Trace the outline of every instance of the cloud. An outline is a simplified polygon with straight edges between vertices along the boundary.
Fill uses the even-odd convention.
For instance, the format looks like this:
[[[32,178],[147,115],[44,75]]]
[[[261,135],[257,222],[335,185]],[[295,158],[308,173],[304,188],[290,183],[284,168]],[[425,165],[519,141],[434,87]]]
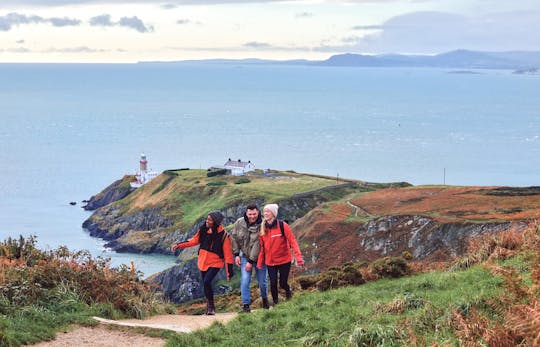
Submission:
[[[253,51],[257,50],[266,51],[280,51],[297,52],[310,51],[314,50],[310,47],[302,46],[279,46],[266,43],[262,42],[252,41],[243,44],[239,46],[217,47],[162,47],[165,49],[177,51],[188,51],[211,52],[223,52],[227,53],[232,52],[244,52],[247,50]]]
[[[272,45],[265,43],[253,41],[252,42],[248,42],[244,44],[243,43],[243,47],[259,49],[265,49],[272,48]]]
[[[116,25],[111,21],[111,16],[107,14],[103,14],[103,15],[92,17],[89,22],[91,26],[112,26]]]
[[[81,21],[77,19],[71,19],[66,17],[62,18],[45,18],[40,16],[34,15],[27,15],[13,12],[6,15],[0,17],[0,31],[9,31],[15,26],[25,25],[30,24],[34,24],[47,23],[57,27],[70,26],[75,26],[80,25]]]
[[[168,4],[164,4],[159,7],[163,9],[165,10],[169,10],[178,8],[178,5],[169,3]]]
[[[141,20],[136,16],[132,16],[134,17],[122,17],[118,23],[119,27],[120,26],[131,28],[136,30],[142,33],[149,32],[153,31],[153,27],[151,26],[146,27],[142,20]]]
[[[309,12],[300,12],[302,13],[297,13],[295,16],[295,18],[309,18],[313,17],[313,13]]]
[[[24,44],[25,42],[25,40],[17,40],[16,43],[19,44]]]
[[[322,45],[317,49],[326,51],[337,52],[382,53],[409,53],[428,54],[439,53],[459,49],[466,49],[488,51],[531,50],[537,51],[540,46],[540,35],[534,34],[540,31],[540,11],[530,11],[526,12],[509,12],[491,13],[480,15],[460,15],[442,12],[413,12],[393,17],[378,26],[354,26],[352,30],[362,30],[369,29],[378,31],[358,38],[355,42],[346,38],[348,44],[340,46],[328,46]]]
[[[4,50],[5,52],[16,53],[27,53],[32,52],[28,49],[23,47],[18,47],[20,48],[13,48]]]
[[[77,47],[57,48],[50,48],[44,52],[53,53],[102,53],[110,51],[111,50],[100,49],[96,49],[90,48],[86,46],[81,46]]]
[[[118,26],[130,28],[142,33],[150,32],[154,31],[152,26],[146,26],[141,19],[136,16],[130,17],[123,17],[117,22],[112,21],[110,14],[103,14],[103,15],[92,17],[89,22],[91,26],[100,26],[109,27]]]
[[[358,25],[351,28],[353,30],[380,30],[384,29],[384,26],[380,25]]]
[[[111,4],[117,4],[146,3],[150,4],[155,3],[155,1],[149,0],[2,0],[1,4],[5,6],[22,5],[54,6],[76,5],[85,4],[102,4],[106,3]],[[231,3],[260,3],[283,2],[299,2],[304,0],[169,0],[169,2],[160,6],[174,6],[187,4],[192,5],[226,4]],[[326,0],[329,2],[356,3],[369,3],[392,2],[396,2],[401,0]],[[424,0],[415,0],[418,1],[426,1]]]
[[[55,18],[57,17],[53,18],[50,18],[49,21],[52,25],[57,27],[70,26],[76,26],[80,25],[81,21],[82,20],[75,19],[71,19],[66,17],[60,18]]]
[[[348,37],[342,38],[341,41],[345,43],[357,43],[361,38],[357,36],[350,36]]]

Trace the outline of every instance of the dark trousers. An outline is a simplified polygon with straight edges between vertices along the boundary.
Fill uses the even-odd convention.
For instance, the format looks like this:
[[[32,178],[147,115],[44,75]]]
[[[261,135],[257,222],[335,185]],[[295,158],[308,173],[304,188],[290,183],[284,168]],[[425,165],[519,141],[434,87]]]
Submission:
[[[212,282],[214,278],[217,274],[221,268],[217,268],[211,267],[206,271],[201,271],[202,280],[203,282],[204,292],[205,296],[208,301],[209,302],[213,303],[214,299],[212,284]]]
[[[291,262],[275,266],[267,266],[270,283],[270,287],[272,298],[274,303],[278,303],[278,273],[279,275],[279,282],[280,288],[284,289],[286,292],[290,292],[290,288],[288,284],[288,279],[291,266]]]

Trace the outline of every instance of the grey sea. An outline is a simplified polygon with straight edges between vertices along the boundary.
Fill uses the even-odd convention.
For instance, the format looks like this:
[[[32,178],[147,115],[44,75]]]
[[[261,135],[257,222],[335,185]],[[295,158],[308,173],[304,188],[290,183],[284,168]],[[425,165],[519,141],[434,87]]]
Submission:
[[[450,69],[353,68],[265,65],[184,63],[180,64],[138,64],[130,65],[0,64],[0,166],[0,239],[36,234],[39,246],[51,248],[66,244],[71,250],[88,249],[92,254],[111,258],[114,265],[127,264],[133,260],[140,270],[149,275],[172,265],[176,258],[168,256],[119,254],[108,251],[101,240],[92,238],[80,226],[90,213],[82,210],[80,203],[124,175],[136,172],[140,153],[146,153],[151,168],[156,171],[182,167],[199,168],[222,164],[229,158],[251,160],[256,167],[291,170],[379,182],[406,181],[415,184],[540,186],[540,76],[516,75],[510,71],[482,70],[456,73]]]

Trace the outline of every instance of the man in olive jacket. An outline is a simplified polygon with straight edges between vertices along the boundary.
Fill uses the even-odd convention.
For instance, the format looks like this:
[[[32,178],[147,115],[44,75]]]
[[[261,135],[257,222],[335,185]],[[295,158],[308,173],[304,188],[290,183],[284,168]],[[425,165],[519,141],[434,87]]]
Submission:
[[[253,268],[255,271],[262,300],[262,308],[269,309],[267,294],[268,290],[267,273],[267,269],[265,264],[259,269],[256,265],[260,249],[259,238],[259,234],[262,217],[259,209],[256,204],[249,204],[246,209],[244,216],[237,220],[231,233],[231,243],[236,265],[241,267],[241,295],[243,307],[242,312],[250,313],[250,305],[251,301],[250,294],[250,285],[252,272]]]

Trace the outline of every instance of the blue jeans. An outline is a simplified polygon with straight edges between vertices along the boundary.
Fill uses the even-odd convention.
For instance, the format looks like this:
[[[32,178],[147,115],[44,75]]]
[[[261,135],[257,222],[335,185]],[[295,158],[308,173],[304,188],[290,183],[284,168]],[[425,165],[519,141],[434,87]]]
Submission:
[[[268,287],[267,276],[267,270],[266,265],[263,265],[262,269],[257,268],[256,264],[253,264],[252,271],[248,272],[244,269],[247,263],[247,258],[243,256],[241,258],[241,290],[242,304],[251,304],[250,291],[250,285],[253,269],[255,270],[256,275],[260,292],[260,296],[263,298],[267,298]]]

